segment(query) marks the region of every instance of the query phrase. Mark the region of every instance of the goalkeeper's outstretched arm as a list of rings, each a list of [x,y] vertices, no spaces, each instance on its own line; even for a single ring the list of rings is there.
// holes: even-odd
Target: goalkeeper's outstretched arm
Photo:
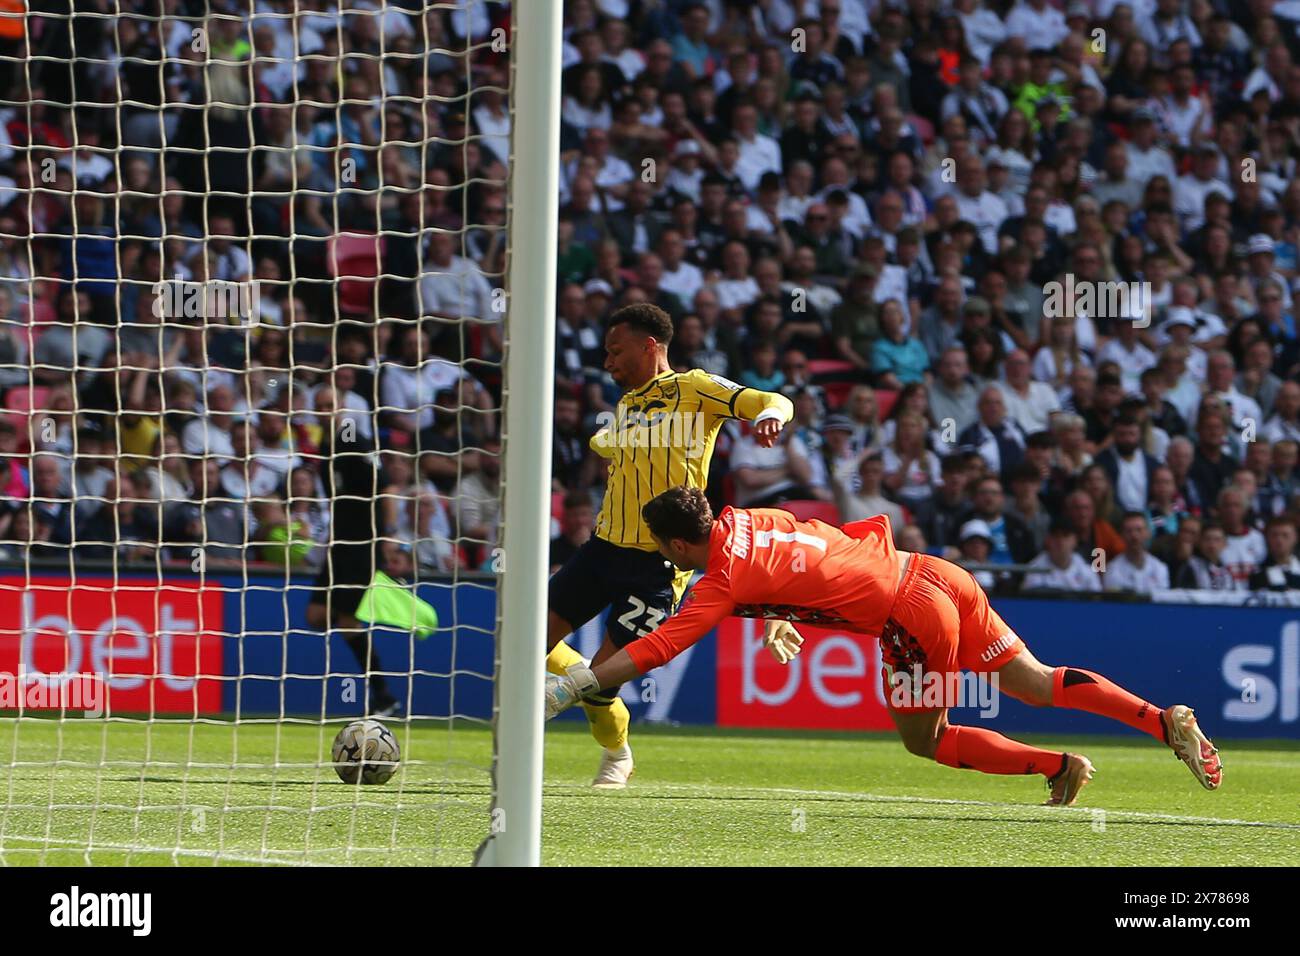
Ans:
[[[548,676],[545,694],[545,713],[547,720],[571,706],[580,698],[606,687],[615,687],[637,675],[646,673],[667,662],[694,644],[731,613],[734,607],[726,583],[707,573],[692,589],[677,613],[657,629],[622,649],[594,669],[576,663],[562,676]]]
[[[656,634],[651,633],[592,668],[576,663],[562,676],[549,675],[546,679],[546,720],[576,704],[579,699],[606,687],[615,687],[660,665],[647,666],[640,662],[655,658],[647,654],[634,654],[628,652]],[[790,663],[802,649],[803,637],[788,620],[768,620],[763,636],[763,643],[778,663]],[[661,663],[666,663],[700,639],[716,626],[716,622],[679,648]]]

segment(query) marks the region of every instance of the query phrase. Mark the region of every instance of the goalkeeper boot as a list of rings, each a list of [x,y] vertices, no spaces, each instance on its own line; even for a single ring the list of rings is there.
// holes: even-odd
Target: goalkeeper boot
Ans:
[[[1172,705],[1161,714],[1165,725],[1167,741],[1176,754],[1189,768],[1200,784],[1207,790],[1216,790],[1222,782],[1223,767],[1216,748],[1200,729],[1192,709],[1184,705]]]
[[[1095,769],[1086,756],[1066,753],[1064,757],[1061,770],[1047,781],[1051,794],[1045,805],[1050,806],[1073,806],[1081,790],[1092,778]]]
[[[602,758],[598,772],[592,784],[592,788],[609,790],[625,788],[635,769],[631,747],[626,743],[614,750],[603,749]]]

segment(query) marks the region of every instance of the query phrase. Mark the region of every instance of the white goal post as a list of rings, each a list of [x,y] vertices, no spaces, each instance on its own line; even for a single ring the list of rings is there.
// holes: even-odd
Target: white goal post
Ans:
[[[505,470],[502,543],[507,564],[499,587],[492,829],[477,858],[478,865],[539,865],[543,750],[542,685],[546,622],[554,347],[553,305],[556,287],[562,0],[530,0],[514,4],[511,68],[513,114],[509,193],[510,197],[504,440]]]

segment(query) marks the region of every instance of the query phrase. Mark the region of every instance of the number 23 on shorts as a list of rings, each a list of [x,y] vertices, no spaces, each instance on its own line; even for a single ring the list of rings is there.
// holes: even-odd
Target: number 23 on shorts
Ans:
[[[620,612],[626,606],[626,610],[616,616],[617,628],[610,628],[616,644],[620,646],[637,638],[644,637],[652,632],[667,616],[667,611],[663,608],[647,605],[645,601],[635,595],[629,595],[613,609]]]

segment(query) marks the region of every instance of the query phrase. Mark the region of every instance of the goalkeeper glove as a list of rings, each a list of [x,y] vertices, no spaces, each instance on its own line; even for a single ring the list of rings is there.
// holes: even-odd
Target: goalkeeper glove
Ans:
[[[764,644],[779,664],[786,665],[800,652],[804,639],[799,633],[789,622],[781,620],[768,622],[764,640]]]
[[[578,663],[569,667],[564,676],[548,675],[546,679],[544,716],[547,721],[574,705],[585,695],[600,689],[592,670],[584,664]]]

